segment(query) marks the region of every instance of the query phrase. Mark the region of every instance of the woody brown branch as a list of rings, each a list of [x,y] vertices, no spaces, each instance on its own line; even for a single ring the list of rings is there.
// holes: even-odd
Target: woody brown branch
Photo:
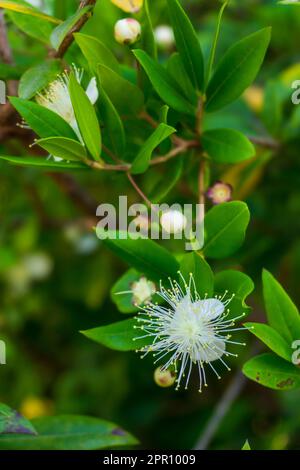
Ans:
[[[52,53],[51,55],[56,58],[62,58],[65,54],[74,41],[74,33],[79,32],[91,16],[91,11],[88,11],[88,12],[84,14],[74,26],[68,33],[64,39],[58,50]],[[95,5],[97,0],[83,0],[80,4],[80,9],[82,9],[88,6],[93,6]]]

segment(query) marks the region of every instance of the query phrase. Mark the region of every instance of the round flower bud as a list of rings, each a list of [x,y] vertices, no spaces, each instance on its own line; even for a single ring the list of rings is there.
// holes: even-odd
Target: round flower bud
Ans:
[[[145,277],[141,277],[140,279],[132,284],[131,288],[133,296],[133,304],[139,306],[145,304],[146,304],[151,301],[152,296],[154,295],[156,291],[156,287],[154,283],[150,281]]]
[[[162,49],[170,49],[174,46],[175,42],[175,40],[173,30],[170,26],[166,25],[159,25],[154,31],[155,40],[158,46]]]
[[[133,44],[138,41],[141,35],[141,26],[139,22],[132,18],[126,18],[118,21],[115,25],[114,33],[116,41],[121,44],[125,44],[129,45]]]
[[[157,385],[163,388],[167,388],[173,386],[176,380],[176,376],[175,372],[174,372],[169,369],[164,370],[163,371],[161,367],[159,367],[155,370],[154,375],[154,380]]]
[[[217,181],[214,185],[209,188],[207,192],[207,196],[213,203],[215,205],[231,201],[232,197],[232,191],[233,189],[231,185],[220,181]]]
[[[182,232],[185,228],[187,224],[187,220],[185,216],[181,211],[177,210],[169,210],[165,212],[161,215],[160,221],[161,225],[163,228],[165,232],[175,234]]]

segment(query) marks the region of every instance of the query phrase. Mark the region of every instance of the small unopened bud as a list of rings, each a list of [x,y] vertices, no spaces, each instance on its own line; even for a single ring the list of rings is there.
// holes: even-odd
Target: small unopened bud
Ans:
[[[162,49],[170,49],[174,46],[175,42],[174,34],[173,30],[170,26],[166,25],[159,25],[154,31],[155,40],[158,46]]]
[[[157,385],[163,388],[167,388],[173,386],[176,380],[176,374],[175,372],[168,369],[164,370],[160,367],[159,367],[155,370],[154,375],[154,380]]]
[[[156,292],[156,288],[155,284],[151,281],[150,281],[145,277],[141,277],[140,279],[132,284],[131,288],[133,296],[133,304],[138,306],[149,303],[150,302],[152,297],[155,293]]]
[[[258,86],[251,86],[245,91],[243,96],[250,109],[256,113],[260,113],[262,111],[264,99],[264,92],[262,88]]]
[[[166,233],[175,234],[182,232],[185,228],[187,224],[187,220],[185,216],[181,211],[177,210],[170,210],[163,213],[160,219],[161,225]]]
[[[139,22],[132,18],[126,18],[118,21],[115,25],[114,33],[116,41],[121,44],[125,44],[129,45],[133,44],[138,41],[141,35],[141,26]]]
[[[232,193],[233,189],[231,185],[220,181],[217,181],[214,185],[209,188],[207,192],[207,196],[212,202],[215,205],[231,201],[232,197]]]

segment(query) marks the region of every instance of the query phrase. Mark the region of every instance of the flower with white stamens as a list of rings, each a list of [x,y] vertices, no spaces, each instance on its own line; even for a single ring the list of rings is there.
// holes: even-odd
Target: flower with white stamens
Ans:
[[[36,100],[38,104],[54,112],[63,118],[73,129],[79,137],[81,137],[76,120],[75,113],[73,108],[69,91],[69,74],[66,72],[58,76],[57,79],[50,83],[46,89],[36,95]],[[86,90],[86,93],[91,103],[95,104],[98,99],[99,95],[95,77],[93,77],[90,82]],[[81,83],[83,75],[82,71],[73,66],[73,69],[78,83]]]
[[[141,330],[143,334],[137,335],[136,340],[146,339],[149,344],[141,349],[144,358],[150,352],[156,357],[155,363],[160,363],[162,370],[166,370],[173,365],[177,374],[177,390],[183,381],[187,389],[193,364],[198,367],[199,375],[199,389],[201,393],[203,385],[207,386],[205,370],[207,364],[220,379],[220,376],[213,364],[217,359],[228,370],[230,370],[222,356],[237,356],[227,351],[227,344],[244,345],[244,343],[235,342],[231,340],[231,332],[246,328],[235,328],[236,321],[243,317],[244,313],[233,319],[229,317],[230,311],[227,307],[234,298],[234,294],[229,296],[227,291],[221,296],[210,298],[206,295],[202,300],[197,292],[192,273],[187,284],[180,272],[181,282],[170,280],[170,288],[166,289],[161,283],[160,289],[157,293],[167,305],[160,305],[151,303],[141,308],[135,328]]]

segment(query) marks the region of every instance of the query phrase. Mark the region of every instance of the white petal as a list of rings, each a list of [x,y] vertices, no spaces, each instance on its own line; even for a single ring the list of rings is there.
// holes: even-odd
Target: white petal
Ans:
[[[201,314],[204,318],[208,320],[212,320],[218,317],[223,313],[225,309],[224,305],[220,300],[216,299],[207,299],[197,302],[201,310]]]
[[[209,342],[207,347],[199,349],[191,355],[192,360],[196,361],[199,360],[205,362],[212,362],[221,358],[225,352],[226,348],[225,342],[219,339],[214,339]]]
[[[87,88],[86,93],[91,103],[94,104],[97,102],[99,96],[99,92],[97,86],[96,79],[97,78],[93,77],[90,82]]]

